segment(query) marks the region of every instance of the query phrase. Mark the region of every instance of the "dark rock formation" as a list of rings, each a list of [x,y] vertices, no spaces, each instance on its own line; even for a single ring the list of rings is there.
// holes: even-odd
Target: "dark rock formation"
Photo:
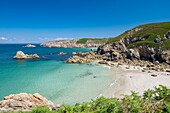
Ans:
[[[170,39],[170,31],[166,33],[165,36],[167,39]]]
[[[161,42],[161,38],[158,34],[155,38],[154,42],[156,43],[160,43]]]

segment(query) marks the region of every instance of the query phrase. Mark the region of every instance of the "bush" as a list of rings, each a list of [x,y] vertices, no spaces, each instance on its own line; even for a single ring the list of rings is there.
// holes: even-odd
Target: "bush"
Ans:
[[[30,113],[170,113],[170,89],[167,88],[167,87],[160,85],[159,87],[155,87],[153,90],[151,89],[146,90],[142,96],[139,96],[138,93],[132,91],[131,95],[124,95],[124,97],[123,99],[113,98],[109,98],[101,97],[91,101],[82,103],[83,104],[78,103],[74,105],[67,105],[63,104],[58,110],[50,111],[47,106],[38,107],[29,112]]]

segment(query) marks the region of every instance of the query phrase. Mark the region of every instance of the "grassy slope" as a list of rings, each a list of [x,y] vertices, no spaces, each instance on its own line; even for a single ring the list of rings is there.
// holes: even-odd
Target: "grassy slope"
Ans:
[[[149,38],[143,41],[139,41],[131,44],[127,47],[137,47],[141,45],[148,45],[154,47],[158,46],[163,48],[166,49],[170,49],[170,40],[166,39],[163,39],[162,43],[155,43],[154,40],[157,35],[160,35],[162,39],[163,37],[163,35],[167,33],[170,29],[170,22],[164,22],[160,23],[154,23],[141,25],[136,27],[131,30],[134,30],[136,28],[143,28],[142,30],[135,32],[132,33],[132,37],[147,37]],[[132,31],[130,30],[128,30],[126,31],[120,35],[114,38],[82,38],[77,41],[77,44],[84,44],[89,40],[93,40],[97,42],[95,43],[100,43],[102,44],[108,42],[106,43],[110,43],[118,41],[123,38],[127,36],[128,36],[128,32]]]
[[[78,40],[77,43],[78,44],[85,44],[88,40],[92,40],[97,42],[95,43],[101,43],[102,44],[106,42],[106,39],[104,38],[82,38]]]
[[[158,23],[146,24],[138,26],[132,29],[133,31],[136,28],[143,28],[143,29],[137,32],[132,33],[132,37],[148,37],[148,39],[143,41],[136,42],[129,45],[129,47],[134,47],[142,45],[157,46],[163,47],[165,49],[170,49],[170,40],[166,39],[165,41],[164,39],[162,44],[155,43],[154,40],[157,35],[158,35],[162,36],[160,37],[163,38],[163,35],[167,33],[170,29],[170,22],[161,22],[163,23]],[[118,41],[126,36],[128,36],[128,32],[132,30],[127,30],[127,31],[120,35],[114,38],[109,39],[109,43],[115,42]]]

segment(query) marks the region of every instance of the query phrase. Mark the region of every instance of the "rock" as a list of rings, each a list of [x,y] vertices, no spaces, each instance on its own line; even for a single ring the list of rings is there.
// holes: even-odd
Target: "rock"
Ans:
[[[103,60],[98,62],[100,64],[107,64],[107,61]]]
[[[142,70],[142,72],[145,72],[145,70]]]
[[[132,59],[140,59],[140,57],[139,53],[137,49],[128,49],[126,53],[127,53],[127,58]]]
[[[155,38],[154,42],[156,43],[160,43],[161,42],[161,38],[158,34]]]
[[[113,49],[118,50],[122,52],[126,52],[127,50],[126,46],[123,40],[119,40],[121,41],[115,42],[111,45],[113,48]]]
[[[110,51],[113,47],[109,44],[105,44],[107,45],[103,46],[103,49],[105,53],[110,52]]]
[[[76,52],[72,52],[72,55],[76,55],[77,53]]]
[[[4,100],[0,101],[0,112],[15,111],[21,110],[24,111],[30,111],[33,107],[44,106],[48,106],[50,109],[54,107],[54,104],[50,101],[48,100],[44,97],[37,93],[35,94],[19,93],[21,94],[14,94],[4,97]]]
[[[35,48],[37,46],[30,44],[27,45],[22,47],[29,48]]]
[[[100,41],[96,40],[90,40],[90,39],[86,41],[88,42],[82,43],[76,43],[80,40],[82,39],[74,39],[72,40],[62,40],[52,41],[41,44],[41,46],[45,47],[49,47],[52,48],[50,47],[62,48],[60,47],[65,48],[90,48],[97,47],[102,44]]]
[[[111,51],[111,59],[113,60],[117,60],[122,59],[122,55],[117,51],[113,51],[112,53]]]
[[[57,55],[64,55],[68,53],[65,52],[61,52]]]
[[[56,110],[60,108],[62,106],[59,104],[55,104],[54,107],[53,106],[51,110]]]
[[[27,57],[22,51],[18,51],[16,54],[16,56],[14,56],[14,58],[19,59],[26,59]]]
[[[72,57],[67,59],[66,62],[71,63],[78,63],[82,64],[86,63],[91,62],[96,59],[95,56],[92,55],[88,53],[75,53],[77,54]]]
[[[157,77],[157,75],[153,74],[150,76]]]
[[[41,58],[36,54],[30,54],[32,55],[25,54],[21,51],[19,51],[15,54],[17,55],[12,58],[17,59],[36,59]]]
[[[154,56],[156,52],[154,49],[155,48],[150,47],[146,45],[144,46],[140,46],[138,49],[139,54],[141,59],[149,60],[153,60],[151,61],[155,60],[154,57]]]
[[[105,54],[105,52],[103,48],[104,48],[104,45],[100,45],[97,49],[97,54],[101,55]]]
[[[164,51],[160,56],[159,60],[160,59],[163,63],[164,62],[168,64],[170,64],[170,51]]]
[[[170,73],[170,69],[168,69],[165,71]]]
[[[168,31],[165,35],[166,38],[169,39],[170,39],[170,31]]]
[[[151,71],[148,71],[148,73],[151,73]]]
[[[130,44],[132,39],[132,37],[128,36],[124,38],[124,41],[126,46]]]

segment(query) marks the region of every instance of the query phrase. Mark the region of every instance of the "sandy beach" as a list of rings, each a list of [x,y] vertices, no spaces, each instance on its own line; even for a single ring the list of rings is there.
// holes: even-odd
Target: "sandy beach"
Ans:
[[[135,91],[142,95],[145,90],[154,88],[154,87],[159,85],[160,84],[165,86],[170,87],[170,73],[168,72],[159,72],[151,70],[145,71],[147,72],[142,72],[142,67],[130,66],[130,67],[126,65],[122,65],[118,67],[113,67],[116,72],[116,81],[114,87],[112,91],[109,95],[109,97],[121,97],[123,93],[124,94],[128,94],[127,95],[131,94],[131,91]],[[150,76],[152,75],[157,75],[155,76]]]

